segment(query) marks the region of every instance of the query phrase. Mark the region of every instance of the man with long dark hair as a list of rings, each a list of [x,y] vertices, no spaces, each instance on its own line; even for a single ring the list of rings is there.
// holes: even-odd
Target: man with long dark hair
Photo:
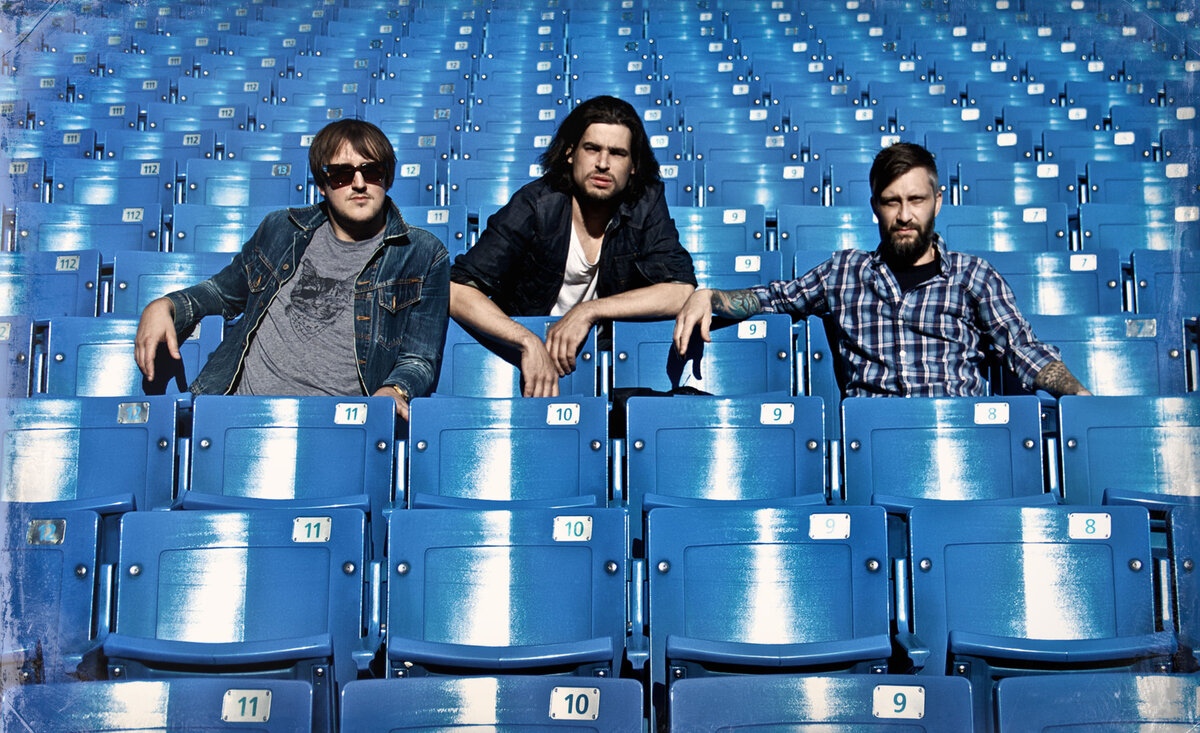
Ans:
[[[476,245],[456,259],[451,271],[450,314],[460,323],[519,351],[524,396],[557,396],[559,378],[574,370],[577,352],[595,323],[611,319],[673,317],[694,289],[696,283],[690,257],[682,247],[667,208],[657,162],[637,113],[627,102],[603,95],[583,102],[566,117],[541,159],[544,175],[517,191],[508,204],[490,218]],[[559,316],[544,340],[512,320],[512,316]]]
[[[783,312],[800,319],[809,315],[831,316],[835,322],[845,396],[986,396],[988,385],[982,367],[989,346],[1027,389],[1038,388],[1056,394],[1090,394],[1065,366],[1057,349],[1039,341],[1018,309],[1012,291],[1002,277],[983,259],[949,249],[933,228],[943,201],[933,156],[918,144],[898,143],[879,152],[870,170],[871,204],[878,221],[880,243],[876,251],[844,250],[799,278],[736,291],[698,290],[677,317],[674,339],[677,350],[684,355],[696,332],[707,342],[712,316],[741,320],[761,312]]]

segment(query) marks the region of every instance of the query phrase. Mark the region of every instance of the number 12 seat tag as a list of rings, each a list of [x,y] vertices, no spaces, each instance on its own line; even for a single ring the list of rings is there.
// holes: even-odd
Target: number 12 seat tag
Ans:
[[[925,692],[923,687],[917,686],[885,685],[878,685],[873,689],[872,711],[874,716],[880,718],[919,719],[924,717]]]
[[[593,520],[592,516],[580,515],[571,516],[562,515],[553,517],[553,524],[552,537],[555,542],[585,542],[591,540]]]

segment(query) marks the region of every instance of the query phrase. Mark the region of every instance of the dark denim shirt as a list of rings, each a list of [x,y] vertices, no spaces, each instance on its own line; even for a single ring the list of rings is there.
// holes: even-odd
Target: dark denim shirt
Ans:
[[[428,395],[438,374],[448,318],[449,283],[449,254],[438,238],[425,230],[408,226],[389,198],[384,239],[357,279],[354,287],[355,342],[360,386],[368,396],[385,385],[397,385],[413,397]],[[293,276],[315,231],[328,220],[323,204],[270,212],[230,264],[208,280],[166,296],[174,303],[176,332],[186,332],[205,316],[220,313],[227,321],[238,317],[189,388],[195,394],[230,394],[238,378],[250,340],[282,284]]]
[[[476,245],[457,257],[451,271],[452,282],[477,286],[509,316],[549,316],[561,289],[569,250],[572,217],[571,194],[554,189],[544,177],[522,187],[503,208],[490,217]],[[664,282],[696,283],[690,255],[680,245],[678,233],[668,211],[661,182],[653,182],[636,202],[623,202],[607,229],[601,250],[596,295],[600,298]]]

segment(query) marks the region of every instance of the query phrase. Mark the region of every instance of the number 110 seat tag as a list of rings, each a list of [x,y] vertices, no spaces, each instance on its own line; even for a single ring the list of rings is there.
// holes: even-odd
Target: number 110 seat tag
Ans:
[[[925,692],[923,687],[917,686],[885,685],[879,685],[874,688],[872,704],[873,715],[878,718],[921,719],[924,715]]]

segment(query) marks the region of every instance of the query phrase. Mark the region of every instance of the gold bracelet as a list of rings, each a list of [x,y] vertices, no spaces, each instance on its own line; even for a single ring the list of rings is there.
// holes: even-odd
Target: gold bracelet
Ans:
[[[384,386],[392,388],[407,404],[410,400],[409,394],[402,388],[393,384],[389,384]]]

